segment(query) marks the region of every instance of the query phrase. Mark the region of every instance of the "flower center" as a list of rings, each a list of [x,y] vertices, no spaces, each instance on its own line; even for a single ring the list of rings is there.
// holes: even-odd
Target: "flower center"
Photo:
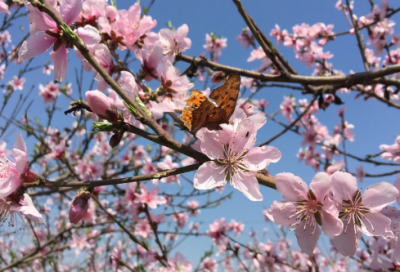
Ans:
[[[312,190],[308,190],[307,199],[295,202],[295,207],[296,205],[295,212],[288,219],[295,217],[296,221],[295,223],[291,224],[292,229],[296,229],[304,221],[304,228],[312,226],[314,227],[311,233],[312,234],[314,233],[318,225],[322,225],[321,216],[320,212],[323,208],[323,204],[318,201]]]
[[[366,227],[364,223],[363,224],[363,220],[365,220],[370,221],[364,215],[370,212],[370,210],[362,204],[362,196],[360,190],[357,190],[351,199],[342,201],[342,209],[339,214],[339,218],[343,220],[346,224],[343,233],[347,232],[347,227],[352,223],[359,228]],[[357,232],[357,228],[354,228],[355,233]],[[371,222],[370,225],[372,226]]]
[[[225,144],[223,154],[220,154],[219,158],[215,162],[219,165],[224,167],[225,179],[227,181],[231,180],[232,178],[242,172],[247,172],[248,167],[246,165],[244,158],[248,151],[248,150],[241,149],[243,150],[237,150],[233,148],[228,144]]]

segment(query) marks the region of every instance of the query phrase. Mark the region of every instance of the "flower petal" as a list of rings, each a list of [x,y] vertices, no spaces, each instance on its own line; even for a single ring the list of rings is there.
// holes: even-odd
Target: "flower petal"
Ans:
[[[257,147],[251,148],[249,152],[247,153],[246,158],[247,159],[249,163],[247,167],[251,171],[259,171],[263,169],[267,166],[268,166],[270,162],[274,162],[274,163],[280,160],[281,156],[281,155],[280,151],[276,148],[271,146],[263,146],[261,147]]]
[[[281,202],[273,201],[272,205],[271,206],[272,208],[268,210],[268,217],[269,219],[277,224],[280,224],[286,226],[293,226],[297,221],[296,216],[291,216],[296,213],[296,206],[291,202]]]
[[[54,51],[50,53],[50,55],[53,61],[54,65],[54,78],[55,80],[60,82],[64,81],[66,77],[68,61],[67,57],[68,51],[65,46],[66,45],[62,45],[58,50],[54,52]]]
[[[19,49],[18,58],[19,61],[24,61],[32,58],[45,52],[56,40],[56,39],[42,32],[31,32],[29,39],[25,40]]]
[[[365,191],[362,196],[362,202],[365,206],[373,211],[380,211],[384,207],[396,201],[399,193],[398,189],[394,186],[386,182],[381,182],[368,187]]]
[[[235,188],[242,192],[246,197],[253,201],[259,201],[263,200],[263,197],[261,193],[260,194],[259,184],[254,174],[255,173],[242,173],[235,175],[231,180],[231,185]]]
[[[296,228],[295,233],[297,240],[298,243],[301,249],[307,254],[311,256],[312,255],[317,242],[321,232],[319,228],[312,225],[308,226],[304,223],[306,222],[304,221]]]
[[[194,177],[194,186],[196,189],[203,190],[211,189],[217,186],[221,186],[226,184],[225,175],[223,168],[215,164],[215,162],[211,161],[207,162],[200,166]]]
[[[357,232],[357,235],[354,230],[354,225],[353,223],[349,223],[347,227],[347,231],[333,238],[332,239],[331,241],[334,247],[344,256],[351,256],[355,254],[361,235],[361,232]]]
[[[390,227],[391,223],[391,220],[386,216],[381,213],[377,212],[378,213],[365,213],[364,218],[360,218],[364,224],[364,226],[360,229],[365,235],[372,236],[394,237]]]
[[[340,201],[341,203],[341,200],[346,200],[351,199],[351,198],[357,189],[357,181],[355,177],[348,173],[339,171],[336,171],[331,177],[332,184],[332,188],[334,192],[334,197]]]
[[[220,139],[218,131],[211,131],[206,128],[201,128],[196,134],[196,136],[199,140],[200,146],[200,150],[211,159],[216,159],[220,158],[222,153],[224,153],[223,144]]]
[[[5,180],[0,180],[0,198],[3,198],[9,195],[15,191],[22,183],[22,182],[18,175],[16,174],[12,174]]]
[[[326,195],[331,187],[331,180],[328,174],[324,172],[319,172],[314,176],[310,185],[310,187],[317,198],[319,201],[323,200]]]
[[[13,151],[14,155],[16,168],[19,175],[20,175],[28,170],[28,169],[27,148],[23,139],[21,133],[18,133],[16,141],[14,145]]]
[[[24,205],[16,209],[13,210],[18,211],[29,219],[37,223],[44,224],[44,222],[42,216],[34,206],[32,200],[28,194],[24,194],[23,196],[23,200],[21,200],[22,205]]]
[[[85,44],[86,46],[90,47],[94,46],[100,42],[101,38],[97,29],[92,26],[88,25],[85,25],[83,28],[81,27],[75,30],[75,32],[81,39]]]
[[[234,135],[231,140],[230,143],[231,147],[232,147],[236,150],[245,150],[249,149],[254,146],[256,139],[257,130],[253,121],[249,119],[246,119],[241,122],[238,125]]]
[[[291,173],[280,173],[275,176],[275,181],[277,189],[284,199],[288,201],[294,202],[307,199],[307,191],[308,193],[307,185],[301,178]]]
[[[82,0],[61,0],[60,11],[60,13],[67,25],[69,25],[73,23],[78,16],[82,9]]]
[[[321,211],[322,219],[322,229],[325,235],[330,236],[328,237],[333,237],[340,234],[343,228],[343,223],[339,218],[324,210]]]

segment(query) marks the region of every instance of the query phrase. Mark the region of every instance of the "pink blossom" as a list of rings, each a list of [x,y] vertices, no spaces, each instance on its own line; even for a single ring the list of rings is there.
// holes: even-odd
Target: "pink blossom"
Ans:
[[[217,246],[220,250],[225,248],[229,241],[229,238],[225,235],[229,230],[229,225],[225,222],[225,218],[221,218],[220,220],[215,220],[211,225],[210,223],[209,229],[207,232],[207,234]]]
[[[54,103],[56,99],[61,93],[59,84],[52,82],[50,82],[50,83],[45,86],[44,86],[41,84],[39,84],[39,96],[40,96],[44,99],[44,103]]]
[[[88,202],[90,198],[90,193],[86,191],[82,193],[78,193],[78,195],[74,197],[72,201],[69,213],[69,219],[70,223],[72,223],[76,224],[85,217],[89,207]]]
[[[275,24],[275,28],[271,30],[270,35],[271,37],[275,37],[277,40],[278,45],[280,45],[284,40],[286,35],[288,35],[287,31],[285,30],[281,31],[279,25]]]
[[[294,119],[292,119],[292,114],[294,111],[294,106],[296,105],[294,97],[288,97],[286,96],[285,95],[284,100],[280,106],[280,108],[284,117],[288,118],[289,122],[290,122]]]
[[[82,180],[95,180],[100,178],[103,173],[103,168],[101,164],[101,163],[90,160],[92,159],[86,158],[82,158],[84,159],[79,160],[77,165],[74,168],[76,172]]]
[[[355,175],[356,177],[359,181],[361,184],[363,181],[364,176],[365,178],[365,173],[362,165],[360,165],[360,166],[356,168],[356,173]]]
[[[246,48],[247,50],[249,47],[249,46],[254,44],[255,38],[252,34],[249,28],[248,27],[243,29],[242,30],[242,31],[238,37],[236,37],[236,40],[240,42],[242,46]]]
[[[6,69],[5,64],[4,64],[0,66],[0,80],[3,80],[4,79],[4,75],[5,69],[5,67]]]
[[[150,192],[145,185],[141,184],[140,189],[140,194],[138,195],[138,199],[142,204],[146,204],[149,208],[153,209],[157,208],[157,205],[163,205],[167,202],[166,201],[165,197],[161,196],[158,196],[160,189],[158,186],[153,188]]]
[[[184,212],[176,212],[172,215],[172,219],[176,222],[177,222],[178,227],[180,228],[184,228],[185,225],[187,221],[187,214]]]
[[[185,93],[195,85],[190,82],[186,76],[180,76],[180,71],[169,61],[167,61],[159,64],[157,68],[157,72],[158,78],[161,83],[166,96],[173,99],[176,98],[181,98],[187,94]]]
[[[342,161],[335,162],[334,159],[328,167],[326,167],[325,171],[326,173],[331,175],[332,174],[337,171],[340,171],[345,165],[344,161],[340,160]]]
[[[90,22],[97,19],[101,16],[107,16],[107,13],[110,13],[109,9],[114,7],[108,5],[107,0],[85,0],[82,5],[82,10],[80,15],[86,20]]]
[[[240,222],[236,222],[235,220],[232,220],[229,225],[230,225],[230,229],[231,229],[235,232],[235,236],[238,237],[242,232],[244,228],[244,224]]]
[[[188,25],[184,24],[175,31],[165,28],[161,29],[159,32],[159,41],[163,50],[164,56],[174,56],[190,48],[192,43],[190,39],[186,37],[189,31]],[[174,59],[170,60],[174,62]]]
[[[166,270],[166,272],[173,272],[177,271],[184,272],[189,272],[193,271],[192,269],[193,265],[192,262],[188,261],[185,260],[183,256],[180,252],[177,252],[174,258],[168,258],[168,263],[169,267]]]
[[[391,220],[381,213],[382,208],[396,201],[399,191],[392,185],[386,182],[382,182],[368,187],[363,194],[357,188],[357,179],[348,173],[342,172],[336,172],[331,176],[333,194],[334,200],[338,203],[339,217],[343,222],[343,229],[340,235],[333,238],[332,243],[343,256],[349,256],[354,255],[358,244],[362,234],[369,236],[374,236],[393,237],[393,233],[390,229]]]
[[[153,231],[147,219],[140,219],[138,223],[134,226],[134,235],[146,239],[150,238],[153,233]]]
[[[190,200],[192,201],[188,201],[188,206],[190,209],[189,215],[193,217],[200,213],[200,209],[198,209],[198,206],[199,204],[197,200]]]
[[[14,90],[23,90],[23,86],[26,80],[24,78],[20,78],[16,76],[14,76],[12,81],[11,79],[8,84],[12,86]]]
[[[154,78],[158,78],[157,72],[157,68],[160,64],[161,60],[162,60],[163,50],[161,47],[155,46],[153,47],[145,45],[141,49],[136,51],[136,56],[141,62],[141,68],[142,66],[141,72],[143,75],[146,81],[150,81]]]
[[[34,174],[28,171],[28,166],[27,151],[25,143],[22,137],[21,133],[18,133],[14,146],[13,151],[14,159],[7,157],[4,153],[0,158],[0,198],[3,198],[13,193],[20,185]]]
[[[111,258],[112,266],[116,268],[116,270],[119,266],[119,261],[122,257],[122,243],[119,239],[116,246],[113,250],[111,254]]]
[[[139,95],[139,89],[137,84],[136,83],[134,76],[130,73],[126,71],[122,71],[121,73],[121,77],[118,80],[118,82],[123,89],[128,93],[130,97],[134,98],[136,96],[134,95]]]
[[[0,0],[0,13],[4,13],[11,14],[9,10],[9,9],[8,5],[3,1],[5,0]]]
[[[209,257],[206,257],[202,262],[200,266],[202,270],[202,271],[207,272],[216,272],[218,267],[218,266],[217,262],[213,259]]]
[[[103,44],[98,44],[94,46],[93,51],[93,55],[100,65],[108,74],[112,74],[112,72],[114,68],[113,59],[109,50],[107,46]],[[96,74],[95,78],[98,82],[98,86],[97,87],[99,91],[105,91],[108,85],[108,84],[99,73],[96,72]]]
[[[19,61],[25,61],[43,53],[53,44],[57,43],[50,55],[53,61],[55,69],[55,80],[60,81],[65,80],[67,69],[67,54],[68,52],[66,43],[64,45],[61,37],[63,32],[49,15],[41,12],[30,3],[26,1],[23,2],[29,11],[28,19],[31,24],[31,34],[28,40],[24,41],[19,50]],[[79,14],[82,7],[82,0],[72,0],[70,1],[61,1],[61,5],[56,7],[59,11],[61,16],[67,25],[71,25]]]
[[[157,168],[161,169],[162,170],[168,170],[180,168],[178,164],[173,162],[172,159],[173,158],[169,155],[166,155],[164,161],[157,164]],[[176,184],[180,185],[179,175],[172,175],[174,176],[169,176],[161,179],[160,181],[163,183],[178,183]]]
[[[99,28],[102,32],[106,32],[112,37],[114,37],[121,41],[124,46],[132,46],[137,42],[139,38],[146,34],[157,25],[157,21],[153,20],[151,16],[141,15],[141,9],[140,4],[136,3],[130,7],[129,10],[118,10],[115,14],[110,8],[109,14],[105,14],[99,18]],[[115,18],[110,17],[108,16],[114,14]]]
[[[310,185],[310,189],[307,189],[307,185],[301,178],[290,173],[282,173],[275,175],[275,182],[278,191],[286,201],[278,202],[274,201],[271,210],[269,210],[269,218],[277,224],[281,224],[285,226],[289,226],[295,230],[297,241],[301,249],[307,254],[312,255],[314,249],[321,232],[319,226],[320,226],[325,234],[330,237],[337,235],[342,231],[343,223],[337,218],[338,212],[335,207],[335,203],[326,199],[331,187],[330,177],[326,173],[320,172],[314,176]]]
[[[37,210],[34,206],[32,200],[28,194],[24,194],[21,196],[11,195],[11,196],[0,198],[0,227],[4,222],[8,222],[8,226],[12,227],[16,226],[16,214],[23,218],[23,216],[35,222],[40,224],[44,224],[42,216]]]
[[[54,65],[46,64],[45,66],[44,64],[43,70],[43,74],[50,75],[52,70],[54,70]]]
[[[92,111],[98,115],[99,117],[110,121],[110,122],[114,122],[117,121],[118,117],[118,113],[116,111],[115,106],[105,94],[99,91],[95,90],[93,91],[87,91],[85,95],[87,101]]]
[[[395,142],[393,145],[388,145],[384,144],[380,145],[380,150],[381,148],[384,152],[380,156],[384,159],[393,160],[399,163],[400,163],[400,136],[397,136]]]
[[[194,187],[197,189],[206,190],[225,185],[227,181],[230,181],[231,185],[242,192],[245,196],[254,201],[261,201],[263,198],[259,190],[259,184],[254,174],[263,169],[271,162],[278,162],[281,156],[280,151],[274,147],[268,146],[254,147],[257,130],[266,122],[265,116],[262,123],[255,122],[252,117],[258,118],[255,114],[251,117],[247,118],[232,125],[222,124],[221,126],[222,130],[211,131],[206,128],[199,130],[196,135],[199,142],[199,149],[212,160],[201,165],[194,177]]]
[[[227,47],[227,39],[222,37],[218,37],[214,34],[212,33],[208,34],[207,32],[206,37],[206,43],[203,47],[211,54],[212,58],[213,61],[217,61],[219,57],[221,54],[221,50]]]
[[[72,237],[72,241],[70,245],[71,248],[75,248],[75,255],[79,255],[82,250],[89,249],[89,245],[87,239],[87,235],[85,234],[78,236],[78,234],[73,234]]]
[[[6,47],[7,47],[10,42],[11,44],[11,36],[9,32],[7,31],[3,31],[5,32],[0,32],[0,45]]]
[[[152,158],[146,157],[144,160],[144,164],[142,168],[142,170],[143,174],[147,175],[148,174],[156,173],[157,172],[157,168],[156,167],[151,159]]]

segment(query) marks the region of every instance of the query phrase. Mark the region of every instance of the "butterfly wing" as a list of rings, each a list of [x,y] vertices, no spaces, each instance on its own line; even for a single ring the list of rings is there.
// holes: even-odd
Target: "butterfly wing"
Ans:
[[[229,76],[225,83],[221,86],[212,91],[210,98],[214,100],[218,106],[221,109],[226,113],[223,115],[224,119],[222,123],[228,123],[230,118],[235,110],[236,104],[238,98],[240,87],[240,74],[234,74]]]

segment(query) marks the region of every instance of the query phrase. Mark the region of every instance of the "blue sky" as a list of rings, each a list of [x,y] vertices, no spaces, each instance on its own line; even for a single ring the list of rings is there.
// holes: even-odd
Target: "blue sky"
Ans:
[[[189,26],[189,37],[192,41],[192,48],[184,53],[190,56],[198,56],[204,52],[205,34],[211,32],[228,38],[228,46],[222,53],[219,63],[251,70],[260,66],[258,61],[247,63],[250,52],[242,47],[235,39],[245,25],[232,1],[224,0],[215,1],[209,0],[196,1],[190,0],[183,1],[175,0],[164,1],[158,0],[152,7],[149,13],[158,23],[155,32],[164,27],[169,20],[175,28],[185,23]],[[340,106],[332,105],[325,111],[320,111],[317,116],[321,123],[328,126],[330,134],[340,120],[336,113],[340,107],[346,107],[346,120],[355,126],[356,141],[352,143],[346,142],[347,151],[362,157],[367,154],[374,154],[380,152],[379,145],[383,143],[392,144],[395,136],[399,134],[398,112],[377,101],[354,100],[355,93],[339,95],[346,104]],[[306,23],[311,25],[320,22],[335,25],[333,32],[348,31],[349,26],[343,14],[334,7],[336,1],[322,1],[318,0],[300,1],[282,0],[278,1],[264,0],[243,1],[243,6],[267,36],[275,24],[291,32],[291,28],[296,24]],[[272,201],[281,199],[278,193],[271,189],[262,187],[261,191],[264,196],[264,202],[251,202],[239,192],[228,187],[226,191],[234,191],[232,200],[217,209],[203,211],[197,220],[205,222],[202,230],[216,219],[223,217],[243,222],[246,226],[241,240],[246,242],[248,230],[254,229],[261,233],[263,228],[267,227],[262,215],[263,209],[270,206]],[[269,165],[268,170],[273,174],[284,172],[291,172],[301,177],[308,183],[315,174],[314,170],[303,163],[299,163],[296,157],[302,138],[289,132],[271,144],[282,151],[282,158],[280,162]],[[335,57],[329,61],[334,63],[334,68],[347,74],[351,70],[357,72],[364,71],[355,36],[339,36],[337,40],[327,45],[324,50],[333,53]],[[297,98],[305,98],[309,100],[311,96],[302,96],[297,91],[278,89],[264,89],[255,98],[264,98],[271,103],[267,110],[270,113],[277,111],[284,95],[293,95]],[[209,239],[190,239],[190,242],[183,243],[180,248],[190,260],[195,260],[204,253],[196,248],[209,249]],[[41,71],[28,74],[24,92],[28,91],[31,84],[36,84],[31,99],[42,104],[41,98],[37,96],[39,83],[45,84],[53,78],[42,75]],[[293,49],[282,46],[276,47],[301,75],[311,75],[313,68],[306,69],[305,64],[298,61],[294,56]],[[259,132],[257,142],[263,142],[283,129],[269,120],[264,128]],[[72,82],[74,91],[73,97],[78,98],[74,76],[75,70],[81,63],[75,58],[75,53],[70,51],[69,75],[68,80]],[[355,15],[366,15],[369,11],[369,3],[360,1],[355,4]],[[41,104],[34,104],[29,111],[31,115],[43,118],[45,113]],[[379,173],[393,168],[378,167],[363,165],[366,172]],[[364,188],[370,184],[385,180],[393,183],[395,176],[382,179],[367,179],[363,185]],[[116,1],[118,8],[127,8],[135,1]],[[39,64],[50,59],[47,52],[33,62]],[[68,126],[72,117],[63,117],[64,123],[58,123],[59,129]],[[85,73],[85,87],[89,86],[94,73]],[[354,172],[359,163],[349,160],[349,170]],[[13,34],[13,41],[17,41],[20,34],[16,24]],[[5,83],[9,80],[17,70],[11,70],[6,73]],[[178,68],[185,69],[186,64],[178,63]],[[195,88],[202,89],[203,85],[197,82]],[[147,6],[150,1],[142,1],[142,6]],[[10,136],[5,138],[12,143],[14,139]],[[278,114],[278,119],[286,121],[282,116]],[[29,30],[25,22],[25,33]],[[398,22],[398,16],[391,19]],[[58,105],[67,107],[65,102]],[[366,39],[368,33],[363,32]],[[272,40],[276,46],[275,39]],[[195,248],[191,242],[195,243]]]

